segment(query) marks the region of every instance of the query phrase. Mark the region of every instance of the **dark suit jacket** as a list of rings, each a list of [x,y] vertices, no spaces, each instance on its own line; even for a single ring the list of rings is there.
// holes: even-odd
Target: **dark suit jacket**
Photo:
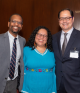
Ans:
[[[8,33],[7,32],[3,34],[0,34],[0,93],[3,93],[4,89],[6,85],[7,79],[9,75],[10,61],[10,47]],[[20,66],[21,72],[20,76],[21,74],[20,80],[19,91],[21,91],[23,83],[24,71],[23,57],[23,48],[26,42],[26,41],[23,37],[19,36],[19,39],[21,51]]]
[[[79,31],[75,29],[73,29],[73,31],[69,40],[65,51],[64,56],[62,56],[61,48],[60,44],[60,40],[61,32],[57,32],[59,33],[53,35],[52,37],[53,39],[52,43],[53,47],[53,49],[56,61],[56,74],[57,84],[57,88],[58,90],[60,85],[61,79],[63,76],[64,78],[64,83],[65,87],[68,92],[69,93],[80,93],[80,31]],[[77,50],[75,51],[79,51],[79,57],[77,58],[70,58],[70,51],[76,50],[75,49]]]

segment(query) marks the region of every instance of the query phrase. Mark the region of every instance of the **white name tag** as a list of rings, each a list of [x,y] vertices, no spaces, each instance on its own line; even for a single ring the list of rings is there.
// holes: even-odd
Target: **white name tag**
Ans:
[[[70,58],[78,58],[79,56],[79,51],[70,51]]]

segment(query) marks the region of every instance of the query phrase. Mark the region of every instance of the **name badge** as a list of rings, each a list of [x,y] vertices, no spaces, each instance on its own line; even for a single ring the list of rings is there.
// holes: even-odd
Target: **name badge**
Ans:
[[[70,58],[78,58],[79,56],[79,51],[70,51]]]

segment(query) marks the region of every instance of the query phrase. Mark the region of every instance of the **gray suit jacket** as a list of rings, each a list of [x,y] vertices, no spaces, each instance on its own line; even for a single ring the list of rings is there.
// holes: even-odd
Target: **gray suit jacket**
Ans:
[[[4,93],[3,92],[6,85],[7,78],[9,75],[10,61],[10,47],[8,33],[7,32],[3,34],[0,34],[0,93]],[[23,37],[19,36],[19,39],[21,51],[20,65],[21,73],[20,82],[19,91],[21,91],[23,83],[24,70],[23,57],[23,48],[26,42],[26,41]]]

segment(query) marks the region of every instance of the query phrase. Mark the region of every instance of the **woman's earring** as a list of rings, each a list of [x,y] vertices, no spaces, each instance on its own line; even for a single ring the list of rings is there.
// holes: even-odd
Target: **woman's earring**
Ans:
[[[37,46],[34,40],[34,47],[36,47]]]
[[[45,45],[47,49],[47,42]]]

